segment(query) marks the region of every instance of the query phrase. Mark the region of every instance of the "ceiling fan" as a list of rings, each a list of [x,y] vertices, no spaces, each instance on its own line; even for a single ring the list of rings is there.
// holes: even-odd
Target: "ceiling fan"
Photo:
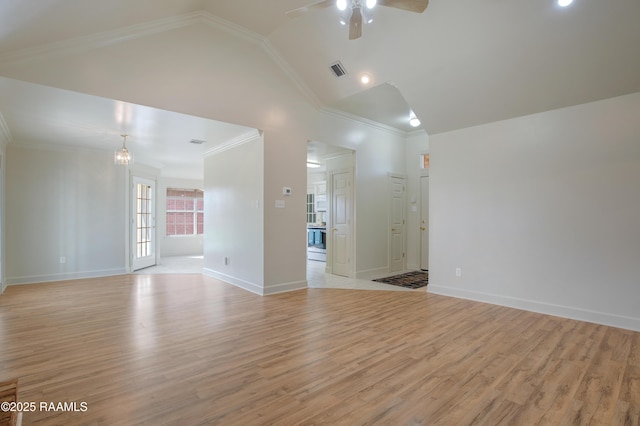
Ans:
[[[424,12],[428,6],[429,0],[322,0],[285,13],[289,16],[294,17],[302,15],[312,10],[326,8],[335,5],[344,15],[341,21],[346,25],[347,20],[349,23],[349,39],[353,40],[361,37],[363,22],[372,22],[371,11],[376,5],[379,5],[400,9],[411,12],[420,13]]]

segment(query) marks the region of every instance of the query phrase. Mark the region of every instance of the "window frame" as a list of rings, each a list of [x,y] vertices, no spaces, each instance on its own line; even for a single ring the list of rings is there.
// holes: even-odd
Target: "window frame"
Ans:
[[[196,188],[186,188],[166,187],[165,216],[166,221],[165,226],[165,233],[167,237],[187,237],[200,236],[204,234],[204,191]],[[170,204],[171,200],[192,200],[194,208],[190,209],[185,208],[183,209],[170,208]],[[179,224],[174,221],[169,220],[170,215],[175,213],[191,215],[191,219]],[[184,226],[184,233],[176,233],[179,226]],[[181,196],[171,194],[172,191],[184,194]],[[191,234],[186,232],[189,227],[192,227],[193,231]],[[172,234],[169,229],[172,224],[174,231]]]

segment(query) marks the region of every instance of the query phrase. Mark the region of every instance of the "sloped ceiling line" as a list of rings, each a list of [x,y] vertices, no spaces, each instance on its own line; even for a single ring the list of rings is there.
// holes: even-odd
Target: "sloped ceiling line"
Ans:
[[[226,32],[238,38],[260,47],[275,64],[282,70],[285,75],[309,102],[315,107],[319,109],[323,106],[319,99],[299,75],[271,44],[268,39],[248,29],[219,17],[207,11],[199,11],[147,22],[113,30],[47,44],[35,47],[0,54],[0,65],[18,65],[34,63],[47,58],[85,52],[130,40],[185,27],[199,23],[208,25],[218,30]]]
[[[409,134],[403,130],[381,123],[348,113],[347,112],[328,107],[324,107],[320,111],[328,115],[333,116],[352,121],[356,121],[363,124],[378,130],[386,132],[398,136],[406,137]]]
[[[30,48],[0,54],[0,64],[7,65],[34,63],[47,58],[75,53],[84,52],[138,38],[188,26],[200,21],[202,12],[196,12],[147,22],[113,30],[42,45]]]
[[[284,58],[268,39],[246,28],[226,20],[206,11],[199,11],[191,13],[160,19],[113,30],[42,45],[30,48],[0,54],[0,65],[16,65],[31,64],[48,58],[90,51],[99,48],[147,36],[161,33],[197,24],[204,24],[260,47],[274,64],[279,68],[293,85],[311,105],[317,109],[345,119],[355,121],[397,134],[406,134],[405,131],[339,110],[326,107],[315,93],[288,62]]]

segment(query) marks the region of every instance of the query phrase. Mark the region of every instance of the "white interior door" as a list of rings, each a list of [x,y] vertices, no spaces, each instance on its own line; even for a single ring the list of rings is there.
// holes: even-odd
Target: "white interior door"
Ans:
[[[331,250],[332,272],[334,274],[344,276],[350,276],[351,260],[351,234],[352,198],[351,190],[352,182],[352,172],[341,172],[333,174],[331,179],[332,189],[332,193],[331,214],[330,223],[332,227],[331,232]]]
[[[421,246],[420,269],[425,270],[429,269],[429,176],[422,176],[420,183],[421,198],[420,223],[420,242]]]
[[[155,181],[135,176],[133,177],[132,200],[132,270],[137,270],[155,265],[157,261],[156,258],[156,239],[155,218],[156,202]]]
[[[405,263],[405,241],[406,237],[405,222],[405,208],[406,204],[405,185],[405,178],[390,176],[390,182],[389,186],[390,194],[390,221],[389,256],[389,271],[391,272],[403,270]]]

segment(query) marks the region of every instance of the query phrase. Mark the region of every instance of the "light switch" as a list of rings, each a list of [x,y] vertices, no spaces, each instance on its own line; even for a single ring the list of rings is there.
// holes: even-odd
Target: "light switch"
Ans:
[[[285,201],[283,200],[276,200],[275,203],[275,207],[278,208],[285,208]]]

